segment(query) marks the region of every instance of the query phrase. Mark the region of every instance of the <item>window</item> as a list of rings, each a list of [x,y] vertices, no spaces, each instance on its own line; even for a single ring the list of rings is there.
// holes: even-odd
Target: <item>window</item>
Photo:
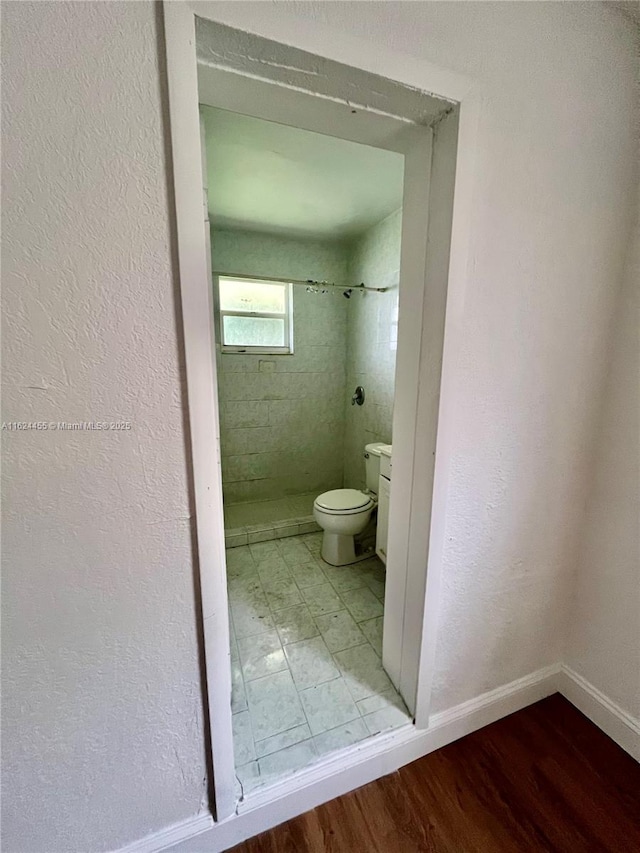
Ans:
[[[285,282],[267,282],[240,277],[218,276],[218,288],[220,315],[220,337],[223,352],[272,353],[293,353],[292,318],[292,285]]]

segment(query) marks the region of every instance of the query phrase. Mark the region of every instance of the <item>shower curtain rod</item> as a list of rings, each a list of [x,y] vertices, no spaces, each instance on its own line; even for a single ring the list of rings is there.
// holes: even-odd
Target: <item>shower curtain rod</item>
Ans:
[[[256,281],[275,282],[285,283],[310,287],[332,287],[339,288],[343,290],[353,290],[385,293],[388,288],[378,288],[367,286],[363,283],[356,285],[342,285],[331,282],[310,279],[306,280],[300,280],[283,277],[273,277],[232,273],[214,270],[213,274],[217,276],[222,276],[232,278],[243,278]]]

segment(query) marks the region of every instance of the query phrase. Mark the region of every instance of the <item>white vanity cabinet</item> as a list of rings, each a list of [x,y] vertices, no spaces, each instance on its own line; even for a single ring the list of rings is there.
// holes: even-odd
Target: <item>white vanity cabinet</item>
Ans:
[[[378,510],[376,536],[376,553],[386,566],[387,556],[390,487],[391,469],[391,446],[380,447],[380,471],[378,493]]]

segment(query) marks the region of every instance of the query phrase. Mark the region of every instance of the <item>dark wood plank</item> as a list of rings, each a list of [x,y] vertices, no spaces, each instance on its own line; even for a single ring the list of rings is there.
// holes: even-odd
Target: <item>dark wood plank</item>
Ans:
[[[529,853],[640,853],[640,766],[564,699],[557,694],[466,737],[356,791],[339,798],[232,849],[234,853]]]

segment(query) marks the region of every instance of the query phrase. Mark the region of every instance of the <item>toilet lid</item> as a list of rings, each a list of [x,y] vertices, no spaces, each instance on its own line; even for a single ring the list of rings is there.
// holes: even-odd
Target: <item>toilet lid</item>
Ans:
[[[328,510],[337,511],[343,511],[361,508],[370,503],[370,497],[359,491],[354,489],[337,489],[321,494],[316,500],[316,504],[320,507]]]

